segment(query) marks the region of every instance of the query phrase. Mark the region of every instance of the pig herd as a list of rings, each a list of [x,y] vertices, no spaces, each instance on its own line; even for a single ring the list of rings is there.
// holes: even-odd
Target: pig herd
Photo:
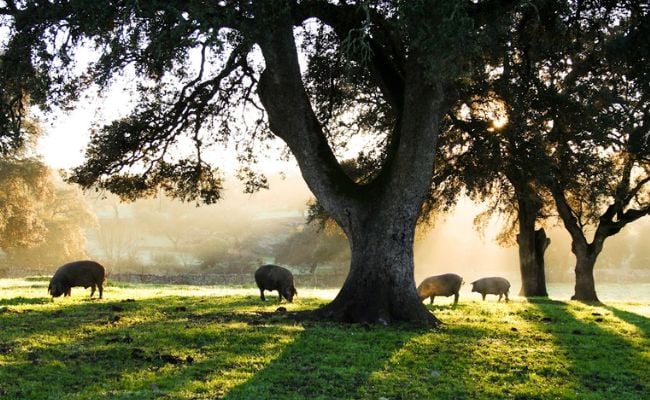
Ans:
[[[458,304],[460,286],[463,284],[463,278],[456,274],[448,273],[446,274],[432,276],[424,279],[417,289],[418,295],[421,301],[430,298],[430,304],[433,304],[435,296],[449,296],[454,295],[454,304]],[[481,294],[484,301],[487,294],[499,295],[498,302],[505,296],[505,302],[509,301],[508,295],[510,286],[509,281],[501,277],[486,277],[472,282],[472,292],[477,292]]]
[[[91,288],[91,299],[98,288],[100,300],[103,296],[103,288],[106,278],[105,268],[97,262],[87,260],[67,263],[57,269],[50,281],[47,292],[53,297],[70,296],[72,287],[78,287]],[[260,291],[260,297],[262,301],[266,300],[264,291],[278,291],[279,301],[284,299],[290,303],[297,294],[292,273],[287,269],[276,265],[268,264],[258,268],[254,275],[255,281]],[[417,288],[417,294],[421,300],[430,299],[430,305],[436,296],[449,296],[454,295],[454,304],[458,303],[460,287],[463,283],[463,278],[457,274],[448,273],[425,278]],[[505,296],[505,302],[509,301],[508,295],[510,284],[504,277],[486,277],[472,282],[472,292],[479,292],[484,300],[487,294],[499,295],[498,302]]]
[[[82,261],[76,261],[65,264],[58,268],[49,282],[48,292],[52,297],[71,296],[71,287],[78,287],[91,288],[90,298],[92,298],[97,288],[99,292],[99,299],[103,298],[103,287],[106,280],[106,275],[105,268],[100,264],[94,261],[86,260]],[[293,275],[288,269],[275,265],[268,265],[259,266],[254,275],[255,280],[260,292],[261,300],[265,301],[264,291],[278,291],[280,302],[284,297],[290,304],[297,293],[295,288]]]

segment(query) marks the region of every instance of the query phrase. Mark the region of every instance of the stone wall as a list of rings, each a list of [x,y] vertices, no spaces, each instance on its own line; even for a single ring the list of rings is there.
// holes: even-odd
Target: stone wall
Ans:
[[[142,274],[130,273],[113,273],[106,278],[112,281],[138,283],[163,284],[198,285],[246,286],[255,286],[255,283],[253,274],[197,274],[171,275]],[[341,287],[346,277],[346,274],[294,274],[294,278],[296,286],[309,287],[337,288]]]

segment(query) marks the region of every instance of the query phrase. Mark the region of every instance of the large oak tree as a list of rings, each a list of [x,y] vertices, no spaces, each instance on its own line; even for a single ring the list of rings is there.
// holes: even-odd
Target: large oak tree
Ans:
[[[253,159],[258,148],[247,139],[267,137],[269,131],[284,141],[293,154],[311,191],[346,233],[351,249],[350,274],[335,300],[315,313],[322,317],[346,321],[389,323],[400,320],[438,323],[416,296],[413,272],[413,241],[416,221],[430,189],[436,145],[441,120],[450,105],[456,101],[457,89],[471,64],[479,61],[483,40],[517,2],[513,1],[330,1],[141,1],[119,0],[101,2],[80,0],[46,2],[8,0],[0,10],[2,24],[11,32],[4,46],[3,62],[14,67],[2,76],[15,99],[32,92],[31,100],[47,106],[68,105],[86,85],[107,86],[121,71],[132,71],[140,78],[137,89],[138,101],[131,114],[107,125],[93,133],[85,164],[75,170],[72,180],[83,186],[105,188],[126,198],[150,195],[160,188],[181,199],[214,202],[220,198],[222,177],[218,169],[209,163],[206,147],[236,137],[242,144],[242,159]],[[361,183],[344,174],[335,151],[352,135],[366,133],[377,142],[374,174]],[[83,75],[75,67],[74,52],[83,44],[94,47],[100,54]],[[265,180],[243,169],[251,189],[267,184]],[[182,154],[173,150],[180,141],[193,145],[192,154]],[[16,113],[1,121],[16,126]]]

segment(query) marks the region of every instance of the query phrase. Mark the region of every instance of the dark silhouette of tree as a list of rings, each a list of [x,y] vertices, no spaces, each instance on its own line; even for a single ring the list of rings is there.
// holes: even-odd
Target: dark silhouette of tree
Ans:
[[[540,161],[543,145],[540,135],[547,120],[544,109],[540,109],[540,92],[532,85],[544,67],[558,56],[557,37],[570,28],[568,23],[574,12],[570,7],[562,8],[558,1],[537,4],[529,3],[511,16],[512,20],[489,54],[488,68],[482,67],[474,71],[474,78],[454,112],[449,112],[450,128],[443,136],[439,155],[437,177],[441,182],[433,188],[433,200],[442,197],[455,199],[462,193],[467,193],[473,200],[488,203],[487,209],[474,220],[481,227],[494,216],[506,217],[497,241],[503,245],[518,244],[521,284],[520,296],[547,296],[544,265],[544,254],[550,243],[543,226],[550,213],[552,198],[543,191],[538,179]],[[443,204],[432,208],[449,207]],[[572,43],[561,43],[568,47]]]
[[[598,301],[593,274],[594,265],[603,248],[606,239],[617,234],[627,225],[650,213],[650,95],[647,71],[643,73],[648,54],[647,45],[640,37],[648,28],[650,8],[636,4],[626,8],[615,4],[608,9],[584,9],[584,13],[601,22],[599,39],[593,46],[597,49],[584,67],[577,63],[574,69],[589,68],[591,78],[577,85],[579,89],[569,95],[581,106],[580,113],[566,113],[564,109],[570,102],[554,101],[556,135],[561,138],[554,153],[548,154],[552,173],[545,183],[554,198],[559,215],[572,240],[572,251],[576,257],[576,281],[573,299],[584,301]],[[641,49],[638,60],[631,60],[627,53]],[[562,117],[562,112],[574,117],[569,119]],[[618,35],[604,35],[612,30]]]
[[[460,193],[459,187],[467,188],[471,197],[492,202],[486,216],[497,212],[511,216],[518,226],[516,238],[519,248],[523,296],[546,296],[543,254],[549,242],[540,224],[550,215],[553,204],[573,240],[572,249],[577,258],[575,299],[597,301],[593,280],[593,265],[606,237],[616,233],[627,223],[647,214],[646,200],[648,189],[644,177],[647,173],[647,74],[642,73],[643,56],[632,61],[624,48],[631,42],[640,47],[639,33],[647,23],[647,9],[631,3],[620,4],[605,2],[571,3],[562,9],[551,3],[530,4],[515,15],[506,37],[493,53],[492,68],[475,71],[475,83],[466,95],[466,101],[450,117],[454,127],[443,137],[439,173],[443,183],[434,188],[439,191],[447,189],[452,198]],[[495,125],[499,112],[507,119],[507,124]],[[506,230],[502,238],[513,239],[515,229]],[[591,243],[586,239],[591,229],[596,232]]]
[[[298,1],[169,1],[165,2],[76,0],[60,3],[24,3],[10,0],[0,8],[1,22],[10,32],[2,62],[21,71],[22,76],[10,75],[2,77],[26,93],[32,93],[31,101],[52,106],[69,104],[83,88],[93,83],[105,88],[120,71],[133,70],[139,76],[138,102],[130,115],[94,131],[85,164],[75,170],[71,180],[83,186],[107,189],[127,199],[155,194],[158,189],[185,200],[217,201],[221,195],[222,175],[206,158],[205,147],[234,137],[241,139],[242,161],[254,161],[258,148],[254,139],[264,139],[271,132],[287,144],[312,192],[347,235],[351,249],[350,273],[335,301],[313,313],[319,317],[345,321],[388,323],[401,320],[435,324],[439,321],[418,301],[413,276],[413,242],[415,225],[430,188],[437,137],[444,114],[457,99],[457,90],[472,63],[481,61],[483,42],[519,2],[503,0],[469,1],[356,2]],[[336,156],[337,149],[358,133],[370,134],[375,143],[375,171],[362,185],[345,175]],[[83,76],[75,76],[73,53],[82,42],[98,49],[100,56]],[[266,180],[243,167],[242,174],[251,190],[266,186]],[[193,154],[185,155],[174,150],[182,139],[193,144]],[[243,124],[242,115],[249,115],[250,124]]]

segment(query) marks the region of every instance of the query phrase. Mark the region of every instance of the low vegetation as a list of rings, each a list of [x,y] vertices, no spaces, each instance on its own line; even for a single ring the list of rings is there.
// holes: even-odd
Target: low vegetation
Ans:
[[[289,317],[292,311],[314,308],[327,302],[302,289],[295,304],[282,304],[289,312],[278,312],[275,292],[267,303],[261,303],[256,290],[207,287],[135,285],[108,285],[104,300],[88,300],[88,290],[73,288],[71,298],[46,298],[46,279],[0,280],[0,398],[7,399],[272,399],[560,399],[641,399],[650,394],[650,302],[617,302],[597,306],[551,300],[527,301],[516,299],[507,304],[464,297],[455,308],[447,298],[432,308],[445,325],[436,332],[407,326],[395,327],[332,324],[311,321],[299,322]]]

